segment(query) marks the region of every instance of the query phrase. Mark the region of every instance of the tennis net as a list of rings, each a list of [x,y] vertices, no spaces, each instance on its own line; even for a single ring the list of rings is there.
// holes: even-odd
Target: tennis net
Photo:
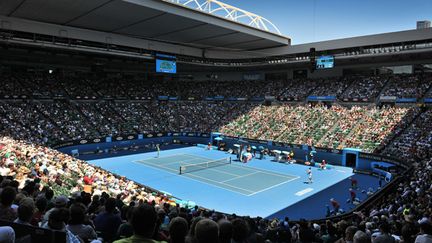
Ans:
[[[210,168],[231,164],[231,158],[230,157],[226,158],[212,161],[204,162],[205,163],[190,164],[180,165],[179,170],[179,174],[182,174],[197,171],[205,169]]]

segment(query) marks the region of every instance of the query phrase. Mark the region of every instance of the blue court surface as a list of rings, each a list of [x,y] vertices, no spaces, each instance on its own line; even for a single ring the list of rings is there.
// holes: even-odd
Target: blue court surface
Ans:
[[[321,170],[312,167],[313,183],[308,184],[306,171],[308,167],[303,165],[295,164],[286,164],[271,162],[271,157],[264,160],[254,159],[246,164],[236,162],[234,156],[215,150],[208,151],[197,147],[181,148],[161,151],[160,156],[155,152],[92,160],[88,162],[160,191],[167,192],[179,198],[192,201],[201,206],[222,212],[243,215],[267,217],[271,216],[279,217],[283,214],[296,209],[291,205],[301,205],[302,210],[308,206],[298,202],[302,201],[325,190],[327,195],[320,195],[326,198],[334,197],[328,189],[337,184],[345,188],[346,179],[353,175],[351,168],[340,167],[336,166],[329,170]],[[310,215],[319,218],[324,216],[325,203],[320,205],[318,215]],[[231,156],[232,160],[231,165],[227,159]],[[180,167],[185,172],[180,174]],[[217,165],[215,168],[210,165]],[[210,168],[206,168],[208,163]]]

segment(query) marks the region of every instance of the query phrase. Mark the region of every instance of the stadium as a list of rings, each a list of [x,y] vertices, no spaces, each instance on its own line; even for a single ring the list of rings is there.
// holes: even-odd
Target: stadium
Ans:
[[[0,3],[0,242],[176,242],[204,243],[221,242],[432,242],[432,29],[429,21],[419,21],[414,29],[294,44],[295,37],[289,37],[271,19],[216,0],[6,0]]]

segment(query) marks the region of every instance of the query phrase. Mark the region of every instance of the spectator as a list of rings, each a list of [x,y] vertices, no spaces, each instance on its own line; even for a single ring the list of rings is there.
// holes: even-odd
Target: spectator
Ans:
[[[61,196],[56,197],[53,202],[54,208],[52,208],[45,213],[43,219],[41,223],[42,226],[48,222],[49,216],[51,213],[53,211],[57,209],[66,208],[69,201],[69,199],[65,196],[61,195]]]
[[[197,243],[218,243],[219,237],[219,231],[217,223],[209,219],[202,219],[196,224],[195,231],[195,237],[197,241]],[[235,240],[233,236],[233,238],[234,242]],[[232,235],[234,236],[235,233]]]
[[[122,210],[126,210],[126,217],[127,221],[121,224],[118,229],[117,234],[117,238],[121,239],[131,237],[133,234],[133,228],[131,224],[132,212],[133,214],[134,207],[130,206],[124,206]]]
[[[188,225],[187,221],[183,218],[179,217],[175,217],[170,221],[169,226],[170,243],[184,243],[188,232]]]
[[[140,242],[147,243],[156,243],[161,241],[156,241],[151,239],[156,229],[157,215],[154,208],[147,204],[142,204],[135,208],[132,213],[131,222],[132,226],[134,230],[134,235],[128,238],[122,239],[114,242],[117,243],[136,243]]]
[[[359,230],[360,231],[357,231],[354,235],[353,239],[353,243],[371,243],[371,241],[370,236],[369,236],[365,233],[364,232]]]
[[[0,219],[3,220],[10,221],[14,221],[17,217],[17,213],[13,208],[12,210],[12,205],[15,199],[16,195],[16,190],[12,187],[9,186],[2,189],[0,196]]]
[[[93,240],[97,238],[97,235],[94,229],[89,225],[85,225],[84,223],[86,215],[85,214],[86,209],[84,204],[79,203],[75,203],[70,206],[70,218],[69,222],[66,227],[67,231],[68,230],[78,237],[86,242]]]
[[[40,195],[36,197],[35,208],[36,206],[36,211],[33,215],[33,217],[31,223],[34,226],[39,226],[39,224],[42,220],[46,210],[48,202],[44,195]]]
[[[383,222],[385,223],[381,223],[379,227],[379,233],[377,233],[375,237],[372,235],[373,240],[371,241],[374,243],[393,243],[395,242],[395,238],[390,234],[390,227],[387,223]]]
[[[94,223],[97,231],[100,231],[102,234],[102,238],[107,241],[111,241],[115,239],[117,231],[122,222],[119,212],[116,208],[116,202],[115,198],[108,198],[105,203],[105,207],[103,212],[99,213],[94,220]]]
[[[15,241],[15,232],[12,227],[8,226],[0,226],[0,243],[14,243]]]
[[[80,239],[77,237],[75,235],[65,228],[66,223],[69,219],[69,213],[67,209],[63,208],[55,208],[55,209],[51,211],[47,224],[43,227],[45,228],[53,230],[64,231],[66,232],[66,242],[69,243],[81,243]]]
[[[432,241],[432,226],[430,222],[429,221],[425,221],[420,224],[420,234],[416,237],[415,242],[416,243],[431,243]]]
[[[17,223],[30,226],[32,225],[31,222],[33,215],[35,211],[35,207],[34,202],[32,198],[25,198],[20,201],[18,209],[18,218],[13,222]]]
[[[353,226],[350,226],[346,228],[345,233],[345,243],[352,243],[353,241],[354,236],[357,231],[357,227]]]
[[[218,221],[219,231],[219,242],[222,243],[231,243],[233,232],[233,224],[229,221],[225,219],[222,219]]]

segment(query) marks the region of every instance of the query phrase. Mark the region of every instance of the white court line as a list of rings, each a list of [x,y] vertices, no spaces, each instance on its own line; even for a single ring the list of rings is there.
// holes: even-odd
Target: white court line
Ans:
[[[291,180],[288,180],[284,182],[277,184],[261,190],[259,191],[257,191],[249,195],[246,196],[251,196],[256,194],[259,193],[266,191],[273,188],[284,184],[300,178],[301,177],[294,177],[296,178],[292,178]]]
[[[264,169],[253,167],[248,167],[234,164],[230,164],[237,167],[246,169],[252,171],[259,171],[265,174],[287,178],[297,177],[297,176],[289,174],[286,174],[276,173],[272,171]]]
[[[219,172],[220,173],[221,173],[237,177],[240,175],[236,174],[235,174],[220,170],[218,170],[218,167],[211,167],[209,168],[205,168],[205,169]],[[203,163],[214,161],[215,161],[214,159],[206,158],[206,157],[190,155],[191,156],[196,157],[200,157],[198,158],[194,158],[196,159],[200,159],[200,160],[204,158],[205,158],[209,161],[203,161]],[[222,166],[231,165],[233,164],[231,164],[227,164],[225,165]],[[192,165],[194,164],[189,164]],[[201,164],[200,162],[199,164]]]
[[[254,172],[252,173],[240,176],[237,176],[237,177],[222,181],[223,182],[225,183],[226,182],[234,180],[245,177],[250,176],[261,172]]]
[[[136,162],[141,163],[143,164],[148,165],[158,164],[156,163],[150,162],[143,160],[137,160],[132,162]],[[173,164],[177,164],[180,162],[173,162],[169,163],[165,163],[162,165],[168,165],[168,166]]]
[[[179,161],[167,163],[163,163],[163,162],[160,164],[167,165],[177,164],[181,165],[182,163],[186,163],[190,161],[196,160],[200,160],[198,158],[196,159],[187,159],[187,161]],[[158,162],[154,163],[156,162],[150,161],[149,159],[146,159],[142,160],[135,160],[132,162],[139,162],[145,164],[151,164],[151,165],[155,164],[159,164]],[[156,159],[158,158],[153,158]]]
[[[202,156],[189,154],[183,154],[190,157],[192,157],[190,156],[195,157],[209,159],[211,160],[213,158],[210,158]]]
[[[297,196],[301,196],[314,190],[312,189],[314,188],[306,188],[306,189],[299,191],[294,194]]]
[[[156,167],[167,169],[167,170],[172,171],[178,172],[178,170],[175,170],[171,168],[163,166],[156,164],[150,164],[137,161],[133,161],[131,162],[142,164],[140,165],[145,165],[151,167],[155,166]],[[171,173],[173,172],[168,172]]]
[[[160,159],[165,158],[175,157],[176,156],[186,155],[188,154],[179,153],[177,154],[168,155],[159,157],[153,157],[147,158],[140,160],[135,160],[137,161],[152,160]]]
[[[222,189],[227,190],[232,192],[241,194],[247,196],[251,195],[249,194],[245,194],[238,191],[235,191],[228,188],[223,187],[210,183],[204,181],[191,178],[188,176],[191,176],[199,178],[216,183],[225,185],[229,187],[235,188],[240,190],[245,191],[252,193],[254,191],[252,191],[238,187],[227,184],[226,184],[219,182],[203,177],[188,173],[187,176],[183,176],[186,177],[188,179],[195,181],[212,186]],[[179,175],[177,170],[174,170],[170,168],[157,165],[153,165],[155,164],[151,165],[147,165],[148,166],[153,168],[154,169],[158,170],[177,175]],[[171,171],[175,171],[177,173],[169,172]],[[146,164],[144,163],[140,163],[142,166],[142,164],[146,165]],[[168,171],[164,170],[167,169],[168,169]]]
[[[346,171],[340,170],[335,170],[342,173],[348,173]]]
[[[231,163],[230,165],[245,169],[251,171],[261,171],[262,173],[271,175],[276,176],[287,178],[297,177],[295,175],[287,174],[276,173],[272,171],[264,169],[253,167],[249,167],[233,164],[235,163]],[[204,158],[207,159],[212,160],[212,159],[207,157],[195,155],[185,154],[184,155],[188,156]]]
[[[218,167],[215,167],[211,168],[207,168],[207,170],[217,171],[217,172],[233,176],[237,177],[240,175],[236,174],[235,174],[223,171],[222,170],[218,170]],[[221,165],[224,166],[226,165]],[[229,165],[228,163],[227,165]]]
[[[230,187],[235,188],[240,190],[245,191],[252,193],[255,191],[253,191],[239,187],[233,186],[232,185],[217,181],[209,179],[208,178],[199,176],[191,173],[187,173],[186,176],[187,177],[189,178],[189,175],[190,176],[213,182],[217,184],[221,184]],[[201,180],[197,180],[190,178],[193,180],[210,185],[216,186],[216,187],[220,188],[234,192],[239,193],[243,195],[249,196],[251,194],[246,194],[236,191],[231,190],[224,187],[222,187],[212,184],[205,182],[204,182]]]
[[[177,162],[163,163],[158,164],[160,163],[156,163],[144,160],[136,160],[132,162],[138,162],[143,164],[150,165],[150,166],[156,164],[160,166],[161,166],[161,164],[164,165],[161,167],[170,166],[168,165],[179,164],[177,165],[182,166],[182,163],[184,163],[184,160],[183,162],[175,161]],[[188,162],[194,160],[199,160],[197,159],[189,159]],[[183,165],[191,165],[194,163],[190,164],[186,164],[187,162]]]
[[[201,160],[202,162],[202,158],[195,158],[193,159],[189,159],[186,161],[179,161],[168,163],[163,163],[163,168],[168,168],[164,166],[168,166],[173,164],[177,164],[180,166],[178,167],[185,165],[194,165],[194,163],[188,163],[195,160]],[[202,168],[205,169],[215,171],[232,176],[239,176],[239,175],[223,171],[219,170],[218,171],[216,166],[215,168]],[[160,165],[158,163],[154,163],[147,160],[136,160],[132,162],[137,162],[151,166],[155,164],[157,164],[159,167]],[[213,160],[208,160],[210,161],[204,161],[203,163],[207,162],[211,162]],[[199,164],[201,164],[200,162]]]
[[[187,164],[191,161],[200,160],[202,161],[202,159],[196,158],[194,159],[188,159],[180,161],[178,161],[176,162],[182,165],[189,165],[191,164]]]
[[[209,179],[204,177],[189,173],[187,177],[190,179],[209,185],[213,186],[233,192],[235,192],[243,195],[250,196],[254,195],[284,184],[300,178],[299,176],[295,176],[288,174],[283,174],[275,173],[271,171],[259,168],[242,166],[234,164],[227,164],[233,166],[247,170],[253,172],[247,175],[255,174],[259,172],[265,174],[276,176],[284,178],[291,178],[285,181],[263,189],[258,191],[253,191],[228,184],[224,183],[225,181],[221,182]],[[209,183],[201,181],[206,180],[219,184],[226,185],[224,186],[235,188],[244,191],[251,192],[251,194],[246,194],[236,191],[231,190],[224,187],[222,187]],[[228,181],[232,180],[237,179],[245,176],[240,176],[222,171],[215,168],[207,168],[210,170],[216,171],[216,172],[228,174],[237,177],[228,180]],[[207,157],[185,154],[181,154],[181,155],[190,157],[201,158],[212,161],[212,159]],[[177,171],[170,168],[164,167],[165,166],[155,165],[161,168],[167,169],[171,171]],[[203,179],[201,180],[197,180],[190,178],[190,176]],[[153,166],[156,164],[151,164],[149,166]],[[167,157],[172,157],[171,155]]]

